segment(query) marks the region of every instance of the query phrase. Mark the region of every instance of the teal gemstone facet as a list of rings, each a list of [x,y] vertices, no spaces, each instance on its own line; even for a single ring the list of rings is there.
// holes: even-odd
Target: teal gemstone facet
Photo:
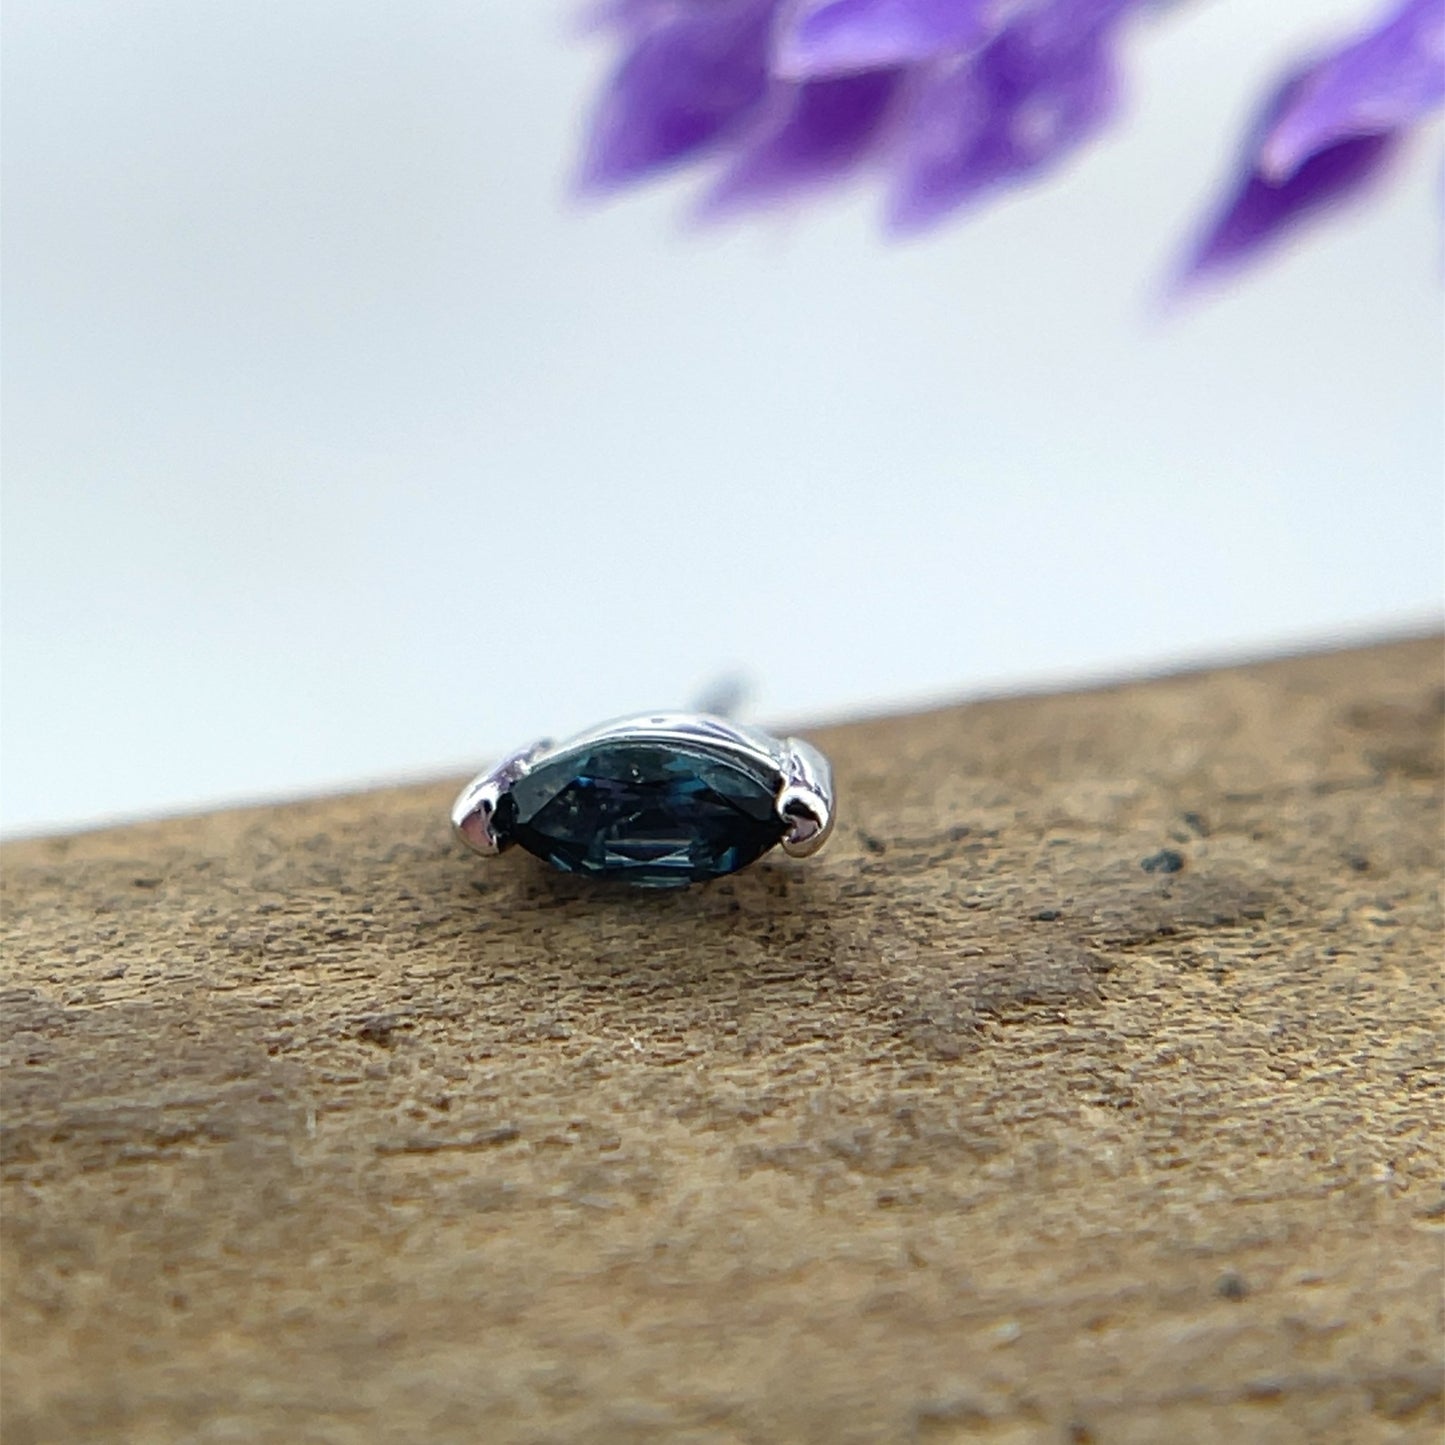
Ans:
[[[774,802],[780,778],[748,760],[694,743],[620,738],[586,745],[546,761],[515,782],[497,804],[495,823],[498,835],[563,870],[650,887],[676,887],[720,877],[747,866],[782,839],[785,824],[776,816]]]

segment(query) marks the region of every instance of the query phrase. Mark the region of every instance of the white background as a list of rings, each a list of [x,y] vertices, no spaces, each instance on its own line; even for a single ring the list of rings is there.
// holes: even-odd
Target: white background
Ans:
[[[741,668],[754,682],[754,717],[798,720],[1428,624],[1442,599],[1439,131],[1416,148],[1390,190],[1210,302],[1161,316],[1159,285],[1222,178],[1249,112],[1283,65],[1372,12],[1357,2],[1179,4],[1130,45],[1130,113],[1109,138],[1045,184],[907,246],[885,243],[864,192],[788,218],[698,235],[683,225],[687,182],[588,211],[566,201],[584,110],[608,56],[573,32],[569,7],[532,0],[9,0],[6,9],[6,385],[3,812],[10,832],[473,767],[504,746],[621,712],[686,702],[716,674]]]

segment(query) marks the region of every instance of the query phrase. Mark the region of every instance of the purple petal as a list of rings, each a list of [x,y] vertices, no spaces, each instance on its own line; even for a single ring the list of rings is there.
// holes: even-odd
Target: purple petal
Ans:
[[[667,9],[632,6],[619,23],[638,27],[631,49],[605,89],[591,123],[581,185],[590,191],[611,189],[694,157],[741,122],[760,104],[768,89],[767,58],[775,0],[713,0]],[[663,17],[646,24],[648,14]]]
[[[800,0],[781,25],[773,69],[786,79],[818,78],[908,64],[980,45],[990,32],[994,0]]]
[[[1149,0],[1036,0],[1032,7],[1024,7],[1021,15],[1008,27],[1034,49],[1041,52],[1060,51],[1102,38],[1106,32],[1113,30],[1129,11],[1142,8]]]
[[[884,131],[902,82],[902,72],[895,70],[876,71],[778,87],[774,112],[751,140],[744,142],[736,159],[702,203],[705,216],[721,214],[772,201],[785,194],[810,189],[841,178],[872,153]]]
[[[1250,169],[1198,244],[1182,275],[1182,285],[1233,270],[1279,244],[1302,222],[1357,195],[1383,173],[1397,146],[1397,134],[1353,136],[1311,155],[1286,179],[1277,183]]]
[[[1388,133],[1406,127],[1445,99],[1445,7],[1437,0],[1405,0],[1390,18],[1316,67],[1276,120],[1260,151],[1260,170],[1275,181],[1287,177],[1316,152],[1347,138]]]
[[[1279,178],[1265,171],[1261,162],[1262,151],[1281,123],[1311,91],[1317,76],[1332,63],[1328,61],[1291,75],[1266,102],[1243,149],[1243,161],[1237,186],[1202,233],[1174,286],[1182,291],[1204,278],[1232,271],[1281,243],[1305,221],[1357,197],[1385,173],[1403,135],[1400,130],[1346,136],[1307,156],[1287,174]]]
[[[890,223],[903,230],[922,228],[986,191],[1052,166],[1099,129],[1115,108],[1117,85],[1111,49],[1112,29],[1100,22],[1078,31],[1060,23],[1056,12],[1011,27],[977,56],[936,68],[914,99],[898,154],[899,173],[890,208]],[[1055,6],[1054,11],[1091,8],[1103,15],[1107,7]],[[1110,18],[1123,7],[1111,8]]]

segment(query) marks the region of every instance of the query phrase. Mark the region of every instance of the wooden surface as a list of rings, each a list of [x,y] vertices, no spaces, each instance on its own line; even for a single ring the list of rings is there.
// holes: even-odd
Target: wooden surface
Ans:
[[[11,845],[5,858],[4,1442],[327,1442],[1106,1442],[1439,1440],[1442,1331],[1441,647],[1430,639],[1065,696],[999,701],[820,732],[838,767],[843,819],[828,852],[672,897],[598,891],[513,856],[485,864],[452,846],[444,820],[454,782]]]

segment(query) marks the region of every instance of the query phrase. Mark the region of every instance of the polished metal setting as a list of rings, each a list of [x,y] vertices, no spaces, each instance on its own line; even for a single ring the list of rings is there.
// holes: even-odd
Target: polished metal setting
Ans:
[[[697,748],[715,757],[730,758],[773,779],[774,811],[782,828],[781,847],[790,857],[801,858],[814,854],[826,843],[834,823],[834,792],[830,762],[817,748],[797,737],[780,738],[715,715],[703,713],[653,713],[611,721],[555,744],[546,739],[510,754],[471,781],[458,796],[450,817],[456,834],[470,849],[484,856],[496,856],[510,845],[494,828],[498,806],[508,790],[532,770],[551,761],[598,744],[622,741]]]
[[[484,856],[496,856],[510,845],[496,834],[493,825],[497,806],[506,790],[527,772],[532,764],[547,752],[551,741],[545,739],[509,755],[491,769],[472,780],[459,796],[452,810],[452,824],[457,836],[474,851]]]
[[[777,794],[776,811],[787,827],[781,844],[785,852],[794,857],[805,857],[814,854],[826,843],[833,827],[833,792],[831,766],[821,752],[801,739],[791,737],[783,740],[787,753],[785,782]]]

